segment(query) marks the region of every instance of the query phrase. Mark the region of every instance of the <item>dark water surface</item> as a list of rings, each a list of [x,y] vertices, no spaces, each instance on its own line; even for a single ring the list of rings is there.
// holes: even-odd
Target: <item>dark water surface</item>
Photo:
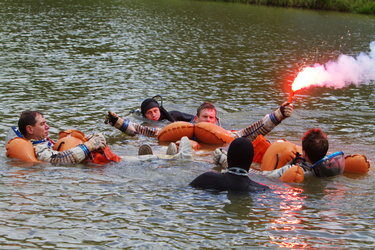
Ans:
[[[110,109],[124,116],[144,99],[159,94],[164,96],[164,107],[193,113],[202,101],[207,100],[216,103],[224,128],[241,129],[278,107],[287,97],[291,80],[302,66],[336,60],[340,54],[355,56],[362,52],[369,53],[369,43],[375,40],[375,18],[371,16],[248,6],[236,4],[180,0],[100,1],[13,1],[1,1],[0,28],[0,82],[1,108],[0,131],[1,141],[0,174],[0,247],[5,248],[124,248],[223,248],[227,247],[370,248],[375,246],[374,171],[364,176],[342,176],[324,179],[314,179],[301,184],[290,185],[251,174],[251,178],[269,185],[273,190],[267,193],[234,196],[226,193],[212,193],[192,189],[187,185],[197,175],[212,168],[209,152],[197,152],[195,162],[164,161],[124,162],[103,167],[38,165],[31,167],[11,161],[5,157],[4,141],[10,125],[16,124],[20,112],[26,109],[38,109],[45,114],[51,126],[51,137],[56,138],[60,130],[74,128],[87,132],[103,132],[113,150],[120,155],[136,155],[138,146],[146,142],[152,145],[157,153],[166,150],[153,139],[143,137],[129,138],[103,122],[105,112]],[[296,96],[294,116],[286,120],[267,136],[271,141],[282,137],[298,144],[303,133],[309,128],[320,127],[329,134],[330,151],[343,150],[346,154],[363,153],[374,163],[375,143],[375,100],[374,81],[341,89],[315,88],[302,91]]]

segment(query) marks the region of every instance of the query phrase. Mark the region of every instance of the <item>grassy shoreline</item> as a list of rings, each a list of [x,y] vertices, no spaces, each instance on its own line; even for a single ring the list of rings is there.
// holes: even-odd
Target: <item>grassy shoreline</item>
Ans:
[[[375,15],[375,0],[214,0],[219,1],[250,4],[262,5],[275,6],[296,8],[300,8],[322,10],[326,10],[346,12],[361,14],[366,14]]]

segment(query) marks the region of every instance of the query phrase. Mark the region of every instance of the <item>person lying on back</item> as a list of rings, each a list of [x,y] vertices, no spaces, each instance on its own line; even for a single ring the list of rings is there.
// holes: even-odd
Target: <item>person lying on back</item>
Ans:
[[[336,152],[327,156],[326,156],[329,146],[328,138],[321,128],[313,128],[305,132],[302,139],[302,156],[298,152],[293,160],[289,162],[285,165],[275,170],[269,171],[261,171],[260,173],[265,176],[272,178],[279,178],[289,169],[296,165],[300,166],[304,172],[304,177],[312,177],[310,176],[323,177],[334,176],[342,173],[343,169],[343,152]],[[226,152],[222,149],[216,149],[213,154],[214,163],[222,168],[225,168],[230,165],[227,161]],[[335,161],[330,161],[333,157]]]
[[[49,127],[46,120],[41,112],[37,111],[23,111],[20,116],[18,123],[18,128],[24,138],[31,141],[35,151],[37,159],[40,161],[48,162],[56,164],[79,163],[86,159],[92,151],[105,147],[106,141],[103,135],[99,133],[94,135],[86,142],[68,150],[60,152],[52,149],[54,142],[48,137],[49,131]]]
[[[282,176],[282,174],[294,165],[298,165],[304,170],[304,178],[314,176],[319,177],[323,177],[334,176],[342,173],[343,167],[340,162],[336,162],[329,166],[325,165],[323,161],[324,161],[329,148],[329,144],[327,135],[319,128],[313,128],[305,132],[302,139],[302,155],[297,153],[296,157],[292,161],[288,163],[284,166],[274,171],[263,171],[263,175],[274,178],[278,178]],[[341,158],[343,159],[343,152],[336,152],[338,153],[342,153]],[[334,154],[330,155],[333,156]]]
[[[274,128],[283,120],[288,117],[290,117],[293,111],[293,105],[287,102],[285,102],[278,108],[273,112],[264,116],[263,118],[243,129],[235,132],[230,132],[234,138],[245,137],[253,140],[259,135],[266,135]],[[128,135],[133,136],[139,134],[144,135],[150,137],[157,137],[160,132],[163,128],[156,128],[144,126],[130,121],[129,119],[123,119],[113,112],[109,111],[106,117],[105,122],[117,128]],[[206,122],[217,124],[219,123],[215,106],[209,102],[205,102],[197,108],[197,113],[193,120],[193,123]]]
[[[265,191],[269,189],[266,185],[260,184],[251,180],[248,175],[248,171],[253,159],[254,151],[252,143],[247,138],[236,138],[229,146],[227,158],[228,162],[228,171],[224,173],[212,172],[214,171],[206,172],[195,178],[190,184],[190,186],[201,189],[205,189],[221,191],[252,192],[261,191]]]

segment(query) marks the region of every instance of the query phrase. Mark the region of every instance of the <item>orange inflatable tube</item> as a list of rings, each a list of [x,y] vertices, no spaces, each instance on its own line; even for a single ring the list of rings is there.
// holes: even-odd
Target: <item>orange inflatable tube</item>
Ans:
[[[256,163],[261,163],[264,155],[267,150],[271,144],[263,135],[258,135],[254,141],[252,142],[254,149],[254,155],[253,162]]]
[[[345,157],[345,164],[344,173],[351,173],[364,174],[368,172],[370,167],[370,163],[367,159],[366,156],[359,154],[355,154],[353,155],[349,155]]]
[[[75,147],[87,141],[87,140],[83,132],[76,130],[65,130],[67,131],[63,131],[59,132],[59,140],[54,144],[53,149],[57,151],[64,151]]]
[[[86,142],[87,140],[87,139],[84,134],[84,133],[78,130],[70,129],[69,130],[61,131],[59,133],[59,139],[69,136],[71,136],[81,140],[82,142]]]
[[[32,144],[29,140],[20,137],[16,137],[10,140],[9,140],[7,144],[6,145],[6,156],[10,158],[14,158],[19,159],[26,162],[30,162],[34,163],[39,162],[37,159],[34,148]]]
[[[264,154],[262,159],[261,166],[261,171],[269,171],[280,168],[281,167],[295,158],[297,152],[301,154],[302,154],[302,148],[299,146],[290,142],[286,141],[277,141],[279,142],[272,143],[268,148]]]
[[[293,166],[285,171],[279,179],[284,182],[291,183],[302,183],[304,180],[304,173],[303,169],[299,166],[297,165],[293,165]]]
[[[162,129],[158,136],[158,140],[161,142],[175,142],[186,136],[190,139],[195,139],[199,142],[207,144],[223,144],[230,143],[234,139],[227,130],[215,124],[210,123],[206,122],[201,122],[196,124],[192,124],[187,122],[180,121],[169,124]]]
[[[224,144],[232,142],[234,139],[227,130],[215,124],[210,123],[206,122],[200,122],[194,125],[194,135],[196,139],[200,142],[208,144]]]
[[[177,121],[179,122],[174,122],[164,127],[160,132],[158,136],[158,140],[162,142],[175,142],[179,140],[183,137],[186,136],[190,139],[194,138],[193,137],[194,131],[194,125],[190,123],[182,121]]]
[[[61,152],[75,147],[84,142],[80,139],[69,135],[70,136],[65,137],[60,139],[54,144],[53,149],[57,151],[61,151]]]

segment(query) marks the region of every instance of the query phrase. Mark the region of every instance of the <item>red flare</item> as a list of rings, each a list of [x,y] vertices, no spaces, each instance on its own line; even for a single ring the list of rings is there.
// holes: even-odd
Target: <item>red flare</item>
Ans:
[[[295,91],[292,91],[289,96],[288,101],[288,103],[292,103],[294,95],[295,95]]]

